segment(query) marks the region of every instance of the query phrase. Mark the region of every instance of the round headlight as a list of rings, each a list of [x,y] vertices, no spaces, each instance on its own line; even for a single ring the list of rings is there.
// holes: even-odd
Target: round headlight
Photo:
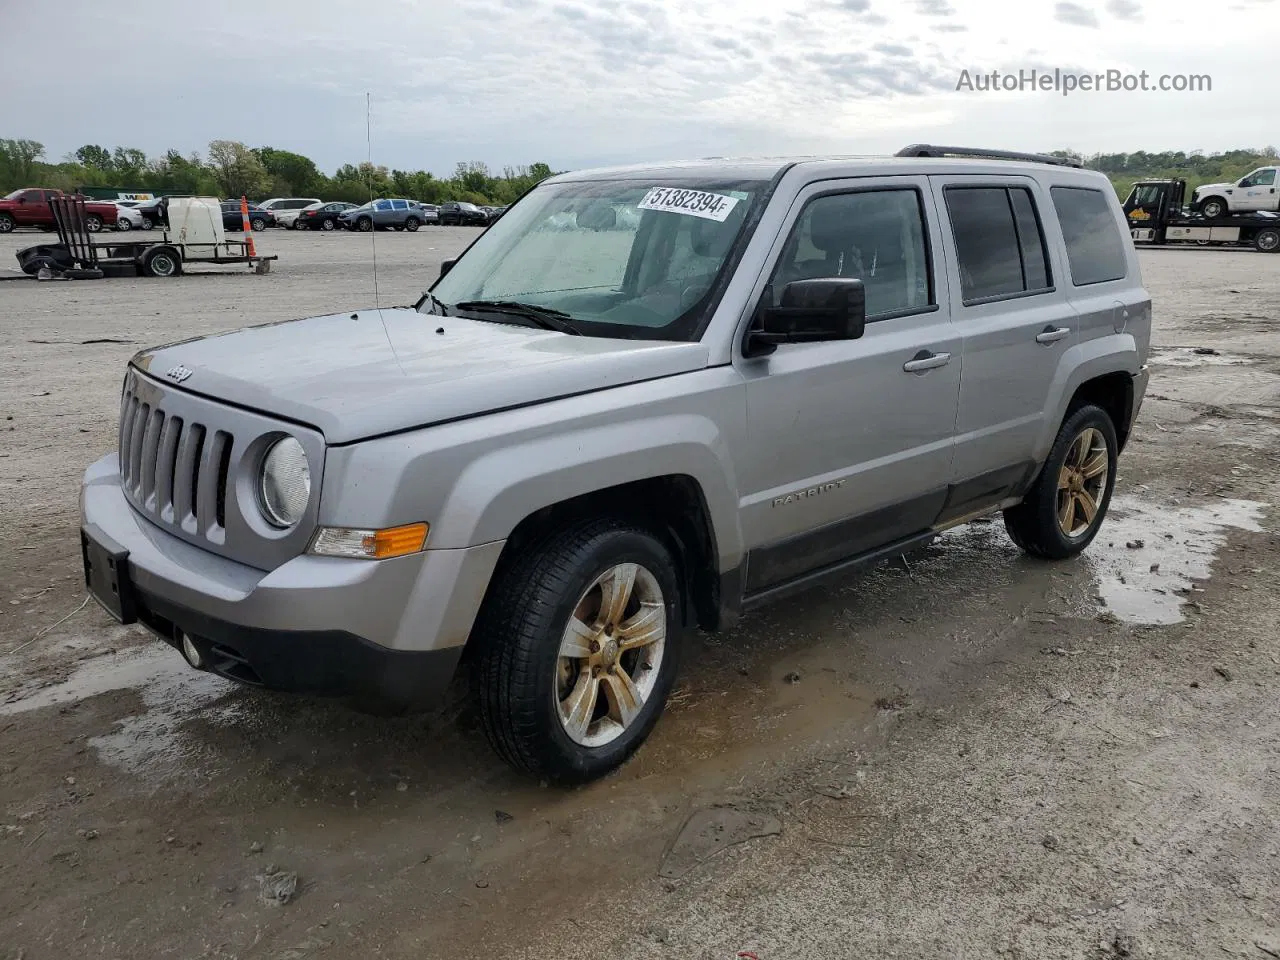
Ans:
[[[292,527],[301,519],[310,498],[311,481],[308,461],[302,445],[293,437],[286,437],[273,444],[264,458],[259,486],[261,507],[268,521],[280,528]]]

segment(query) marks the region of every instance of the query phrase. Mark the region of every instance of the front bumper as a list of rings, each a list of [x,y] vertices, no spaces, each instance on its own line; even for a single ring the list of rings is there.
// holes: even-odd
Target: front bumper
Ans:
[[[168,533],[136,514],[120,489],[116,454],[110,454],[88,468],[81,491],[82,536],[87,553],[119,555],[127,598],[123,611],[126,622],[136,620],[176,647],[188,636],[208,669],[235,680],[294,692],[355,697],[394,709],[423,708],[438,699],[452,677],[502,546],[502,541],[457,550],[428,550],[412,556],[377,562],[303,555],[267,572],[209,553]]]

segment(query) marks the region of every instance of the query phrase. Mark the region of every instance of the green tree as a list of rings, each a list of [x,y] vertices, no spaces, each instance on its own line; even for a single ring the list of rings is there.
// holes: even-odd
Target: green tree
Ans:
[[[86,167],[95,169],[105,173],[110,173],[112,169],[112,155],[110,151],[100,145],[88,144],[77,149],[74,154],[75,161]]]
[[[226,197],[238,197],[243,196],[260,197],[270,184],[270,176],[259,157],[241,142],[224,140],[213,140],[209,146],[209,167],[216,183]]]
[[[325,179],[311,159],[299,154],[270,147],[260,147],[253,150],[267,172],[273,179],[280,193],[298,196],[316,196]]]
[[[44,145],[36,141],[25,139],[0,139],[0,178],[6,191],[19,187],[34,185],[37,167],[45,165],[37,163],[44,154]]]
[[[118,146],[113,150],[110,171],[121,184],[135,185],[142,179],[148,167],[148,161],[144,152],[135,148],[127,148]]]

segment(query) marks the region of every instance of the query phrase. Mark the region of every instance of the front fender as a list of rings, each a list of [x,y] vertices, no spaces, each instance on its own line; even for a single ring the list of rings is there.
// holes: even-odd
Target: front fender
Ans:
[[[1131,333],[1120,333],[1092,339],[1074,346],[1063,354],[1050,387],[1046,409],[1049,415],[1045,419],[1035,450],[1036,461],[1042,463],[1048,456],[1072,398],[1081,385],[1095,378],[1114,373],[1138,374],[1141,367],[1138,343]]]
[[[742,556],[742,533],[738,522],[736,488],[728,446],[713,420],[694,414],[672,414],[618,425],[598,426],[541,437],[492,451],[469,464],[459,477],[443,506],[439,527],[432,529],[433,545],[450,547],[504,540],[524,518],[541,509],[578,496],[639,480],[671,475],[690,476],[702,489],[723,570],[736,565]]]

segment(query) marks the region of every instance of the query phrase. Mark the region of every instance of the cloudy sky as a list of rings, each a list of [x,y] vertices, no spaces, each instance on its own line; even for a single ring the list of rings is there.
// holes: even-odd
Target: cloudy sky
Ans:
[[[61,2],[56,5],[0,0],[0,37],[4,37],[0,136],[37,139],[54,159],[87,142],[189,152],[222,137],[311,155],[325,171],[365,158],[365,93],[372,94],[373,160],[389,166],[448,173],[459,160],[483,160],[493,168],[542,160],[556,169],[693,156],[804,153],[881,153],[918,141],[1024,149],[1133,150],[1222,149],[1280,141],[1273,119],[1275,47],[1280,37],[1280,0],[1071,0],[264,0]],[[1209,74],[1212,92],[988,92],[956,88],[963,74],[1032,70],[1105,73]],[[52,51],[55,39],[74,68],[57,69]],[[191,10],[177,27],[177,9]]]

